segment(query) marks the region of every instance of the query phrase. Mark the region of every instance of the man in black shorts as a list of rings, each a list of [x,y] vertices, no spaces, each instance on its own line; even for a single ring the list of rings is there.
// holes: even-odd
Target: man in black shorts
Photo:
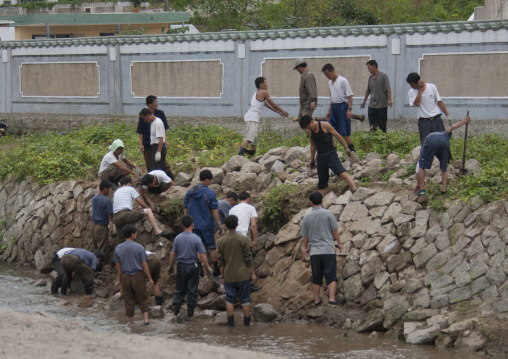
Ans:
[[[344,180],[352,191],[356,191],[357,188],[352,177],[348,175],[337,155],[337,151],[333,142],[333,136],[344,147],[348,157],[351,152],[342,136],[326,121],[315,121],[309,116],[302,116],[299,121],[300,127],[306,130],[311,146],[311,156],[310,169],[315,168],[316,164],[314,159],[317,151],[317,169],[319,182],[318,189],[321,194],[325,196],[328,185],[329,175],[330,169],[338,176]]]
[[[337,279],[336,275],[337,267],[334,240],[336,240],[340,251],[342,251],[342,246],[338,232],[338,225],[334,215],[331,211],[327,210],[322,207],[322,196],[320,192],[315,192],[310,195],[309,199],[312,210],[304,218],[301,229],[301,234],[303,237],[306,256],[310,254],[312,276],[311,280],[314,294],[314,305],[317,306],[321,305],[320,290],[322,284],[323,274],[329,291],[329,305],[337,305],[335,294],[337,286]]]

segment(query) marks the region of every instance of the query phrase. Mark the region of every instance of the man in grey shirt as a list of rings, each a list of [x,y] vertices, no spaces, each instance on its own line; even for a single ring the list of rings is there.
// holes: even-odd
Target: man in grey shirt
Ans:
[[[392,106],[390,85],[388,76],[384,73],[378,70],[378,65],[375,60],[371,60],[366,63],[368,70],[371,74],[368,81],[368,86],[363,101],[360,106],[363,109],[370,94],[370,99],[368,111],[368,116],[371,132],[377,131],[377,127],[386,133],[387,113],[387,108]]]
[[[300,103],[300,108],[298,118],[299,118],[305,115],[311,116],[316,108],[317,104],[317,87],[314,75],[307,69],[307,65],[306,61],[302,58],[298,58],[295,62],[294,70],[296,70],[301,76],[299,91]]]
[[[301,229],[301,234],[303,238],[306,256],[310,254],[312,276],[311,280],[314,294],[314,305],[319,306],[322,302],[320,296],[320,289],[322,285],[322,279],[324,274],[329,292],[329,305],[337,305],[335,298],[337,283],[336,273],[337,269],[334,240],[336,240],[340,251],[342,251],[342,244],[339,237],[338,230],[338,224],[332,212],[323,208],[322,203],[323,195],[319,192],[314,192],[309,197],[310,205],[312,209],[304,218]]]
[[[218,209],[219,219],[222,225],[223,223],[224,225],[224,220],[229,214],[230,209],[237,204],[238,200],[238,195],[234,192],[229,192],[226,196],[226,198],[218,201]]]

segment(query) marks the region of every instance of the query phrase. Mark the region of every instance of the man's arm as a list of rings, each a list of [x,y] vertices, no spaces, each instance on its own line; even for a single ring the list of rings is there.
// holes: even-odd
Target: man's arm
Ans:
[[[254,266],[252,252],[247,240],[246,239],[244,243],[243,241],[243,254],[244,262],[247,266],[249,271],[251,274],[251,278],[253,283],[257,280],[254,269]]]
[[[146,201],[146,202],[152,210],[153,211],[155,211],[155,206],[153,202],[149,197],[148,190],[144,188],[142,188],[143,195],[143,199],[147,200]]]
[[[346,118],[349,119],[351,118],[351,112],[353,100],[353,96],[351,95],[352,96],[348,96],[348,108],[346,114]]]
[[[149,206],[142,200],[141,196],[140,196],[135,199],[135,200],[142,208],[149,209]]]
[[[278,106],[270,97],[267,91],[263,89],[262,94],[262,95],[266,101],[265,105],[270,109],[275,112],[280,114],[281,116],[286,117],[288,116],[288,113]]]
[[[310,141],[310,163],[309,165],[311,169],[315,168],[315,161],[316,147],[314,141],[312,140],[310,130],[306,130],[308,136]]]
[[[466,116],[462,121],[457,123],[453,125],[449,128],[448,128],[447,132],[450,133],[456,129],[466,124],[470,123],[471,119],[469,116]]]
[[[257,242],[257,218],[255,217],[251,217],[250,221],[252,237],[252,241],[251,245],[253,249],[256,246]]]
[[[309,94],[311,109],[315,110],[317,103],[317,87],[315,79],[313,75],[310,75],[305,78],[305,86]]]
[[[387,90],[388,102],[388,106],[391,107],[392,107],[391,93],[391,89],[390,88]]]
[[[338,231],[338,229],[337,229],[333,231],[332,230],[332,234],[335,240],[337,241],[339,249],[339,252],[342,252],[343,247],[341,242],[340,239]]]
[[[219,229],[218,230],[219,234],[222,234],[222,228],[221,223],[219,217],[218,210],[217,208],[213,208],[212,210],[211,208],[211,212],[214,219],[217,224]],[[185,214],[185,209],[184,212]]]
[[[325,116],[325,119],[328,121],[331,114],[331,106],[332,104],[331,101],[327,112]]]
[[[176,252],[171,251],[169,262],[169,274],[173,273],[174,271],[174,267],[173,267],[175,260],[176,256]]]
[[[146,261],[142,262],[142,267],[144,271],[144,272],[148,279],[151,287],[153,288],[154,287],[154,283],[152,278],[150,274],[149,268]]]
[[[137,173],[136,172],[131,170],[127,167],[123,165],[120,161],[115,161],[117,162],[112,163],[116,166],[121,170],[134,176],[137,177]],[[123,161],[127,164],[131,163],[129,162],[131,161],[126,162],[125,159]],[[130,165],[134,168],[138,166],[132,166],[132,162]]]
[[[448,111],[443,101],[438,101],[437,106],[438,104],[438,106],[444,114],[448,117],[450,116]]]
[[[421,78],[418,82],[417,96],[413,102],[414,106],[420,106],[422,95],[425,88],[425,83]]]
[[[143,139],[143,135],[141,132],[139,135],[139,140],[140,146],[139,148],[141,153],[145,152],[144,151]]]
[[[350,150],[347,145],[347,144],[343,138],[329,123],[324,122],[321,124],[324,131],[329,133],[336,138],[339,143],[345,148],[345,150],[349,157],[351,151]]]
[[[303,236],[303,243],[305,250],[306,256],[308,256],[309,252],[309,245],[308,247],[309,237],[307,236]]]
[[[204,270],[206,275],[210,275],[212,274],[211,269],[207,260],[207,258],[206,253],[203,253],[199,254],[198,252],[198,256],[200,260],[204,265]]]
[[[118,288],[121,282],[122,274],[121,270],[121,266],[120,262],[116,262],[117,276],[117,280],[114,285],[116,289],[117,288]]]
[[[369,92],[367,90],[364,96],[363,102],[360,104],[360,108],[362,108],[362,110],[365,106],[367,100],[369,96]]]

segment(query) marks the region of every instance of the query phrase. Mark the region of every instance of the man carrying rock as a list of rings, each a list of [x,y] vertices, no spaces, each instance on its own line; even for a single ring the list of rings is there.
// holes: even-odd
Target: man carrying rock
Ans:
[[[158,226],[152,211],[148,206],[141,198],[136,190],[131,185],[131,179],[128,176],[120,181],[120,187],[115,191],[113,199],[113,221],[117,230],[117,236],[120,243],[124,241],[123,232],[123,227],[128,224],[133,224],[142,219],[146,216],[152,226],[157,237],[164,237],[170,234],[168,231],[162,231]],[[133,206],[132,204],[134,200],[144,209],[138,210],[133,210]]]
[[[137,128],[137,132],[139,135],[140,150],[143,154],[146,166],[147,172],[150,172],[152,169],[151,161],[152,153],[150,147],[151,124],[144,121],[142,117],[139,117]],[[148,108],[155,117],[160,118],[164,126],[166,132],[169,128],[165,114],[163,111],[158,109],[158,100],[156,96],[151,95],[146,97],[146,104]],[[168,175],[173,176],[169,171]],[[166,141],[166,147],[168,147],[168,143]]]
[[[363,109],[368,98],[370,95],[370,100],[368,110],[368,116],[371,132],[374,132],[377,128],[381,129],[386,134],[387,112],[388,107],[392,107],[391,92],[389,79],[386,73],[379,71],[376,60],[371,60],[366,63],[368,70],[371,74],[368,80],[368,86],[363,101],[359,107]]]
[[[137,181],[138,192],[140,195],[150,207],[153,212],[157,211],[154,204],[147,193],[160,194],[168,190],[171,186],[175,186],[176,184],[164,171],[160,170],[153,170]]]
[[[312,276],[311,281],[314,294],[314,305],[317,306],[321,305],[320,290],[324,275],[329,292],[329,305],[337,305],[335,296],[337,285],[337,279],[336,275],[337,267],[335,252],[334,240],[337,241],[340,253],[342,250],[342,244],[339,237],[338,230],[338,225],[334,215],[331,211],[327,210],[322,207],[322,202],[323,196],[318,192],[314,192],[309,197],[310,205],[312,209],[303,219],[301,230],[305,250],[307,256],[310,254]]]
[[[263,77],[258,77],[255,81],[257,91],[253,96],[251,100],[249,109],[244,117],[244,121],[246,124],[246,130],[244,139],[239,151],[238,155],[244,156],[245,152],[251,156],[255,155],[258,140],[258,128],[261,117],[261,113],[265,106],[271,110],[279,114],[283,117],[287,117],[288,113],[281,108],[274,102],[273,102],[268,93],[266,79]],[[251,149],[248,150],[249,143]]]
[[[61,264],[64,271],[64,275],[62,283],[61,292],[62,296],[67,294],[67,289],[73,277],[73,272],[82,282],[85,290],[85,294],[89,295],[92,294],[92,290],[94,282],[94,278],[98,263],[102,263],[105,255],[100,251],[91,252],[83,249],[75,248],[65,252],[61,259]]]
[[[128,224],[123,229],[123,233],[125,237],[125,241],[117,246],[115,250],[114,260],[117,270],[117,280],[114,287],[118,288],[122,284],[122,291],[126,313],[130,323],[134,323],[134,307],[136,303],[144,316],[144,324],[149,325],[148,315],[149,313],[149,307],[146,289],[146,279],[148,279],[150,286],[154,289],[154,282],[151,276],[147,262],[147,256],[143,246],[135,242],[137,238],[137,229],[134,225]]]
[[[293,69],[297,71],[301,75],[299,91],[300,104],[300,108],[299,112],[298,117],[299,118],[305,115],[312,116],[313,113],[317,106],[318,96],[317,91],[317,87],[314,75],[307,69],[307,65],[306,61],[302,58],[295,59],[295,65]]]
[[[215,224],[219,227],[218,232],[222,235],[222,230],[218,212],[218,203],[215,192],[208,187],[211,183],[213,176],[210,170],[201,170],[199,177],[200,182],[187,191],[184,200],[184,216],[190,215],[194,221],[194,226],[193,233],[197,234],[201,239],[205,248],[209,250],[211,259],[213,264],[213,275],[216,276],[220,274],[217,261],[217,256],[215,238]]]
[[[178,315],[186,295],[188,296],[187,311],[188,317],[192,317],[197,303],[197,293],[199,282],[199,273],[198,266],[200,266],[199,260],[203,263],[205,273],[210,276],[211,272],[206,256],[206,251],[200,237],[193,233],[194,223],[192,217],[185,215],[181,220],[184,231],[175,238],[169,262],[171,273],[173,270],[173,265],[176,259],[177,265],[177,275],[175,291],[175,297],[173,301],[174,310],[174,314]]]
[[[110,151],[102,158],[98,173],[100,180],[106,180],[114,183],[116,188],[120,179],[130,174],[137,178],[142,173],[137,166],[126,158],[125,153],[125,147],[122,140],[116,139],[109,147]],[[123,161],[126,164],[122,164]]]
[[[310,141],[311,154],[310,169],[316,168],[315,156],[317,150],[317,172],[319,181],[318,184],[318,190],[325,196],[328,185],[329,175],[330,169],[347,183],[353,193],[357,188],[352,177],[348,175],[339,158],[333,142],[333,136],[344,147],[348,157],[351,153],[351,151],[342,137],[328,122],[322,121],[316,121],[308,116],[302,116],[299,121],[300,127],[305,130]]]
[[[103,252],[105,256],[105,262],[108,263],[110,259],[109,242],[108,243],[109,233],[109,225],[113,218],[113,204],[108,196],[111,190],[111,182],[104,180],[100,184],[99,189],[100,193],[92,198],[92,239],[93,247]]]
[[[451,118],[447,109],[439,94],[437,87],[433,84],[425,82],[418,74],[413,72],[408,75],[406,79],[411,88],[408,92],[410,106],[418,106],[418,124],[420,140],[422,144],[429,133],[436,132],[443,132],[445,130],[441,116],[441,111],[446,115],[448,120],[451,122]]]
[[[439,160],[440,164],[442,183],[442,195],[446,195],[447,185],[447,167],[448,163],[451,159],[450,142],[452,131],[466,124],[470,123],[471,119],[469,116],[466,116],[463,121],[455,124],[445,131],[430,133],[424,140],[420,153],[420,157],[417,168],[417,186],[414,192],[415,195],[426,195],[425,184],[425,170],[431,168],[434,157],[435,157]]]
[[[322,71],[325,77],[329,79],[328,85],[330,94],[330,103],[328,111],[325,117],[336,131],[343,137],[348,147],[351,151],[355,151],[355,148],[351,138],[351,114],[353,98],[353,93],[348,81],[343,77],[338,75],[335,71],[334,67],[330,64],[323,65]]]
[[[235,215],[230,215],[225,218],[225,224],[229,231],[227,235],[217,240],[218,257],[221,276],[221,282],[223,282],[226,295],[226,305],[227,317],[229,326],[234,326],[234,306],[239,300],[244,316],[244,325],[249,326],[251,321],[250,310],[251,301],[250,294],[250,285],[257,280],[254,270],[254,266],[249,241],[246,237],[237,233],[236,229],[238,225],[238,219]]]

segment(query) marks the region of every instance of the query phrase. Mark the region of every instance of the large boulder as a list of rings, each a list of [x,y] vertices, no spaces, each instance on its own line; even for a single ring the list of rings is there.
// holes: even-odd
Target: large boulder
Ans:
[[[245,163],[249,162],[249,161],[246,157],[238,155],[236,155],[232,157],[222,166],[222,170],[226,173],[236,171],[240,171],[240,170]]]
[[[252,309],[252,315],[257,322],[263,322],[261,323],[270,322],[274,320],[277,319],[278,315],[277,311],[273,305],[266,303],[262,303],[255,305]]]

